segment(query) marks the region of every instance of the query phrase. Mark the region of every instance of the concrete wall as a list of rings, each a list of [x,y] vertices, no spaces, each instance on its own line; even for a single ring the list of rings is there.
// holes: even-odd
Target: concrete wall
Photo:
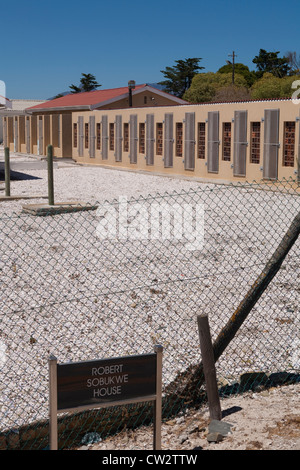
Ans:
[[[158,93],[152,92],[149,90],[145,90],[132,96],[132,107],[136,108],[139,107],[143,107],[166,106],[175,106],[177,105],[173,100],[169,99],[167,95],[159,95]],[[121,109],[129,107],[129,96],[121,100],[118,100],[105,106],[101,107],[101,109]]]
[[[9,101],[11,101],[12,107],[8,112],[11,112],[13,115],[13,111],[20,111],[32,106],[34,106],[42,103],[46,101],[47,100],[31,100],[17,99],[13,99]],[[3,129],[3,118],[0,114],[0,142],[1,144],[4,140]],[[0,111],[4,111],[6,109],[4,108],[0,108]]]
[[[57,113],[53,114],[47,113],[40,115],[31,115],[23,114],[3,117],[4,145],[9,147],[11,152],[26,153],[41,156],[47,155],[47,147],[49,144],[53,145],[54,156],[59,157],[72,157],[72,136],[71,113]]]
[[[293,177],[294,180],[299,174],[299,105],[293,104],[291,100],[191,105],[164,107],[122,109],[72,113],[73,159],[80,163],[109,166],[128,169],[198,177],[213,180],[236,181],[273,179],[274,170],[278,179]],[[295,126],[294,159],[292,166],[283,166],[284,138],[284,122],[293,122]],[[259,162],[255,163],[251,162],[252,122],[260,123]],[[149,122],[147,115],[153,115],[154,133],[154,146],[153,164],[149,164],[150,159],[147,153],[147,126]],[[274,110],[278,118],[278,142],[270,142],[273,136],[268,127],[269,110]],[[205,123],[205,158],[198,158],[198,123]],[[231,130],[229,155],[223,156],[224,139],[223,134],[224,123],[230,123]],[[128,125],[130,135],[130,127],[136,126],[136,134],[132,137],[128,150],[124,150],[124,124]],[[182,156],[176,156],[176,124],[182,124]],[[91,134],[91,116],[95,120],[95,156],[91,156],[90,148],[91,135],[86,136],[86,132]],[[162,124],[163,139],[161,156],[158,151],[156,128],[158,123]],[[145,125],[145,150],[140,148],[140,124]],[[212,131],[212,117],[218,115],[217,133],[217,138]],[[101,149],[97,148],[97,124],[101,134]],[[243,123],[239,115],[246,117],[243,143],[241,140]],[[110,129],[114,131],[114,146],[110,146]],[[244,170],[240,169],[240,154],[244,155]],[[74,142],[76,125],[77,127],[77,146]],[[273,167],[272,172],[265,174],[269,165]],[[216,167],[212,167],[212,153],[214,160]],[[136,158],[132,158],[132,151],[137,153]],[[119,127],[121,128],[121,135],[117,136]],[[136,115],[136,124],[132,119]],[[275,152],[277,160],[274,164]]]
[[[22,115],[6,117],[5,131],[7,144],[11,151],[24,152],[29,148],[31,153],[37,155],[46,155],[48,143],[54,146],[54,155],[58,157],[71,157],[79,163],[94,165],[103,165],[111,167],[201,178],[212,181],[219,180],[230,182],[268,179],[299,178],[299,154],[300,150],[299,105],[295,105],[290,99],[269,101],[189,105],[141,107],[89,111],[46,113],[39,115]],[[202,125],[203,150],[202,157],[198,153],[200,139],[198,131]],[[258,148],[255,159],[251,161],[253,144]],[[260,138],[255,135],[254,125],[259,126]],[[284,161],[286,147],[288,151],[288,162]],[[286,134],[285,129],[293,129],[291,141],[291,134]],[[161,135],[157,134],[160,127]]]

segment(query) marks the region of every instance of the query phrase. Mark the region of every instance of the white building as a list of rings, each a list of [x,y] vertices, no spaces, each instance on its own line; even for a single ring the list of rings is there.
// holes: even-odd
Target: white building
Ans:
[[[34,106],[43,103],[48,100],[21,99],[10,99],[3,97],[3,98],[0,102],[0,144],[4,143],[3,142],[3,128],[2,115],[5,111],[6,116],[8,111],[10,111],[14,112],[18,111],[23,112],[26,108]]]

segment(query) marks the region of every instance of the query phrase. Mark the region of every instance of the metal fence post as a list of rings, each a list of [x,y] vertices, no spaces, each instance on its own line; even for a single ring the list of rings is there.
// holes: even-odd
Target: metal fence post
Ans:
[[[7,148],[6,146],[4,150],[5,156],[5,194],[6,196],[10,196],[10,154],[8,146]]]

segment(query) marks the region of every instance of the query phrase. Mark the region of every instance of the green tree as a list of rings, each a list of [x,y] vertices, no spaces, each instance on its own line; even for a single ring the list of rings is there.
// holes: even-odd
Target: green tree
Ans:
[[[163,86],[166,91],[173,94],[178,97],[182,97],[186,90],[190,88],[193,78],[199,70],[203,69],[205,67],[200,67],[199,64],[201,58],[190,58],[183,60],[175,60],[176,65],[172,67],[167,66],[165,70],[161,70],[161,72],[164,76],[166,80],[159,82],[159,84]]]
[[[225,93],[225,89],[230,86],[231,96],[236,92],[242,88],[247,90],[247,83],[243,76],[238,74],[235,75],[235,85],[236,86],[232,87],[232,73],[218,73],[209,72],[207,73],[201,73],[195,75],[192,81],[191,87],[184,93],[183,98],[188,101],[192,103],[209,102],[215,100],[217,93],[223,90],[223,96]]]
[[[285,54],[289,62],[290,70],[290,75],[299,75],[300,73],[300,55],[295,52],[289,51]]]
[[[291,76],[283,77],[285,78],[281,79],[281,97],[288,98],[292,97],[292,93],[293,94],[295,90],[296,89],[292,88],[292,83],[298,78],[292,75]]]
[[[219,102],[225,102],[238,101],[249,100],[250,98],[250,93],[249,89],[245,86],[246,87],[240,86],[238,86],[231,84],[230,85],[219,88],[216,92],[214,97],[214,101]]]
[[[281,78],[287,75],[290,71],[289,59],[286,57],[278,57],[279,51],[275,52],[268,52],[264,49],[260,49],[259,55],[254,58],[252,62],[256,65],[258,78],[260,78],[266,73],[270,73],[277,77]]]
[[[69,87],[71,89],[71,93],[75,93],[86,92],[92,91],[100,87],[101,85],[97,83],[96,78],[94,75],[90,74],[86,74],[82,73],[82,77],[80,80],[80,85],[79,87],[73,84]]]
[[[235,73],[240,75],[243,76],[246,81],[248,87],[250,88],[253,84],[257,78],[255,72],[249,70],[249,67],[241,63],[237,63],[234,65]],[[232,73],[232,64],[227,64],[223,66],[216,72],[221,73]]]
[[[292,88],[292,84],[295,79],[295,76],[289,76],[281,78],[276,77],[270,73],[265,73],[262,78],[256,81],[251,88],[251,99],[269,99],[284,98],[291,97],[294,90]]]

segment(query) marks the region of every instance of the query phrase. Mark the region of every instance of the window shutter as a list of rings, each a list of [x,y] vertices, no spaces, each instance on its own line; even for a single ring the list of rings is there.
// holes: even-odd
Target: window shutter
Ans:
[[[173,142],[174,144],[173,135],[173,115],[172,113],[168,113],[166,115],[165,113],[165,118],[164,147],[164,166],[165,168],[169,168],[173,167]]]
[[[61,146],[61,115],[57,115],[57,133],[58,131],[57,140],[57,145],[59,149]]]
[[[130,163],[137,163],[137,139],[138,141],[137,134],[137,116],[136,114],[130,116]]]
[[[8,145],[7,130],[7,126],[8,128],[7,123],[8,117],[4,117],[3,120],[3,139],[4,147],[7,147]]]
[[[96,136],[95,131],[95,116],[90,116],[89,119],[89,131],[90,129],[89,136],[89,154],[90,158],[95,158],[95,140]]]
[[[195,166],[195,143],[196,145],[195,136],[195,113],[185,113],[185,147],[184,162],[184,166],[185,170],[194,170]]]
[[[43,119],[40,119],[40,116],[38,119],[38,153],[39,155],[43,155]]]
[[[117,115],[116,118],[116,146],[115,161],[117,162],[121,162],[122,160],[122,115]]]
[[[266,109],[264,113],[264,143],[263,166],[263,178],[272,180],[277,179],[278,173],[278,159],[279,137],[279,109]]]
[[[45,115],[44,118],[44,153],[47,154],[47,147],[50,143],[50,115]]]
[[[233,168],[233,172],[234,176],[246,176],[246,166],[247,140],[247,110],[243,111],[235,111],[234,116],[234,147]]]
[[[297,163],[298,161],[297,170],[298,182],[300,185],[300,125],[299,127],[299,134],[298,138],[299,137],[298,146],[298,150]]]
[[[17,152],[18,152],[18,144],[19,140],[18,129],[18,120],[15,119],[14,122],[14,151]]]
[[[154,140],[155,142],[154,133],[154,114],[147,114],[146,117],[146,164],[149,165],[153,165],[154,163]]]
[[[25,126],[26,134],[26,152],[29,153],[30,153],[30,119],[26,117],[26,128]]]
[[[219,111],[208,112],[208,173],[219,173],[219,143],[220,145],[219,136]]]
[[[84,138],[83,127],[83,116],[79,116],[78,119],[78,154],[81,158],[83,155],[83,142]]]
[[[102,118],[102,160],[107,160],[108,158],[108,117],[107,115],[103,115]]]

